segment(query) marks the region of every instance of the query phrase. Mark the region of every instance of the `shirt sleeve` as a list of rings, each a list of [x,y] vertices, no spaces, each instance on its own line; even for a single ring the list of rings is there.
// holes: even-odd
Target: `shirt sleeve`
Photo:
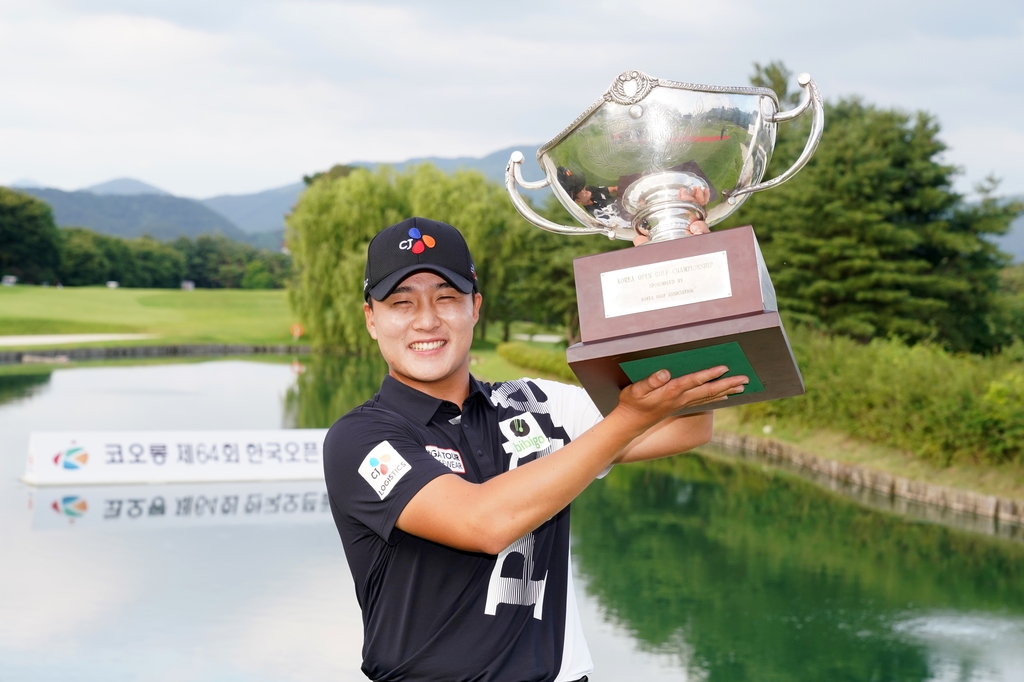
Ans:
[[[561,425],[573,441],[604,418],[585,390],[580,387],[544,379],[529,379],[535,384],[548,396],[548,403],[552,419],[557,424]]]
[[[574,440],[602,420],[603,416],[584,389],[580,387],[544,379],[531,379],[548,397],[548,404],[553,422],[562,426],[569,436],[570,440]],[[614,465],[610,465],[598,474],[597,478],[604,478],[611,470]]]
[[[325,479],[331,500],[341,513],[365,526],[388,541],[400,515],[406,505],[429,481],[451,471],[431,456],[410,427],[394,417],[365,409],[352,412],[338,420],[328,433],[324,443],[324,461]]]

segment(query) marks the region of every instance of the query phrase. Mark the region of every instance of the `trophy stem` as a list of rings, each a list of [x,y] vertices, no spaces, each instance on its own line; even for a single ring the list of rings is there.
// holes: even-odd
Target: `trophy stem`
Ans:
[[[634,218],[634,227],[637,232],[648,237],[651,243],[664,241],[692,236],[689,227],[692,222],[704,219],[704,209],[696,203],[685,201],[671,201],[647,205],[639,211]]]

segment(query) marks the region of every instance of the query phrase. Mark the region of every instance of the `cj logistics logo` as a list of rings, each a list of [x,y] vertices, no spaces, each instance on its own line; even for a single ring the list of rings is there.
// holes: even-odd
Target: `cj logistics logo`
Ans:
[[[379,459],[375,457],[370,457],[369,462],[371,466],[375,469],[379,476],[383,476],[387,474],[389,470],[388,464],[391,460],[391,456],[388,454],[382,454]]]
[[[380,443],[367,454],[357,471],[373,489],[380,499],[384,499],[399,480],[410,470],[411,466],[393,446],[386,440]]]
[[[71,446],[60,452],[53,458],[54,465],[68,470],[76,470],[80,469],[86,465],[88,461],[88,453],[84,448],[72,444]]]
[[[409,239],[404,240],[399,243],[399,248],[403,250],[410,250],[415,254],[421,254],[428,248],[433,248],[436,243],[435,239],[429,235],[423,234],[416,228],[414,227],[409,229],[408,233]]]

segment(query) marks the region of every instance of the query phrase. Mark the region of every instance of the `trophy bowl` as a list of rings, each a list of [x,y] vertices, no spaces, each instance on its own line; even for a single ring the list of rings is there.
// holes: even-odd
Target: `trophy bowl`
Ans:
[[[687,409],[684,413],[803,394],[804,385],[779,316],[774,290],[752,226],[709,232],[707,227],[725,219],[752,194],[783,184],[807,163],[819,143],[824,125],[823,103],[816,84],[806,72],[797,78],[803,94],[796,108],[780,112],[777,94],[768,88],[707,86],[657,79],[635,70],[619,74],[607,91],[569,126],[537,151],[546,178],[538,182],[524,182],[521,169],[523,154],[514,152],[506,168],[505,183],[513,205],[531,224],[561,234],[600,234],[624,240],[646,237],[642,248],[618,250],[574,259],[581,341],[566,349],[568,363],[604,415],[616,406],[620,389],[664,367],[676,376],[718,365],[727,365],[729,375],[744,374],[751,379],[744,392],[726,401]],[[812,112],[808,139],[801,154],[789,169],[768,181],[763,181],[775,144],[778,125],[808,111]],[[521,196],[518,188],[539,189],[547,186],[580,225],[560,225],[539,216]]]
[[[536,226],[561,233],[598,234],[630,241],[638,233],[654,242],[689,236],[689,224],[699,219],[711,226],[726,218],[752,194],[784,183],[806,164],[820,141],[824,120],[821,96],[815,83],[806,72],[797,78],[804,94],[796,109],[780,113],[777,94],[768,88],[709,86],[656,79],[636,70],[620,74],[601,98],[558,135],[539,149],[537,159],[547,178],[533,183],[522,180],[522,153],[514,152],[506,171],[506,186],[517,210]],[[774,148],[778,124],[795,118],[810,108],[813,112],[811,130],[804,151],[789,170],[767,182],[762,181]],[[582,226],[562,226],[539,217],[520,196],[517,185],[533,190],[550,185],[556,197]]]

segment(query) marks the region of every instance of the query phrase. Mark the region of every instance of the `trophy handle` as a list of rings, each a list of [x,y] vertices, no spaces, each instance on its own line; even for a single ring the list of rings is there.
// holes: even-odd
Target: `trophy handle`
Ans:
[[[603,234],[612,239],[632,239],[634,235],[632,229],[628,229],[629,237],[620,236],[615,229],[562,225],[548,220],[537,214],[519,193],[517,184],[530,190],[541,189],[550,185],[550,178],[535,182],[528,182],[522,177],[521,166],[524,160],[523,154],[519,151],[514,151],[511,156],[505,171],[505,185],[513,205],[520,214],[530,223],[542,229],[561,234],[583,235],[594,234]]]
[[[815,82],[808,73],[802,73],[797,77],[797,82],[804,91],[804,95],[799,105],[794,109],[788,111],[776,113],[770,117],[770,122],[777,123],[792,120],[805,112],[808,108],[812,108],[812,124],[808,140],[802,153],[790,168],[782,174],[771,180],[748,187],[736,190],[729,194],[727,201],[731,205],[736,203],[740,196],[769,189],[781,184],[789,179],[806,164],[814,153],[820,141],[824,125],[823,103],[820,92]]]

